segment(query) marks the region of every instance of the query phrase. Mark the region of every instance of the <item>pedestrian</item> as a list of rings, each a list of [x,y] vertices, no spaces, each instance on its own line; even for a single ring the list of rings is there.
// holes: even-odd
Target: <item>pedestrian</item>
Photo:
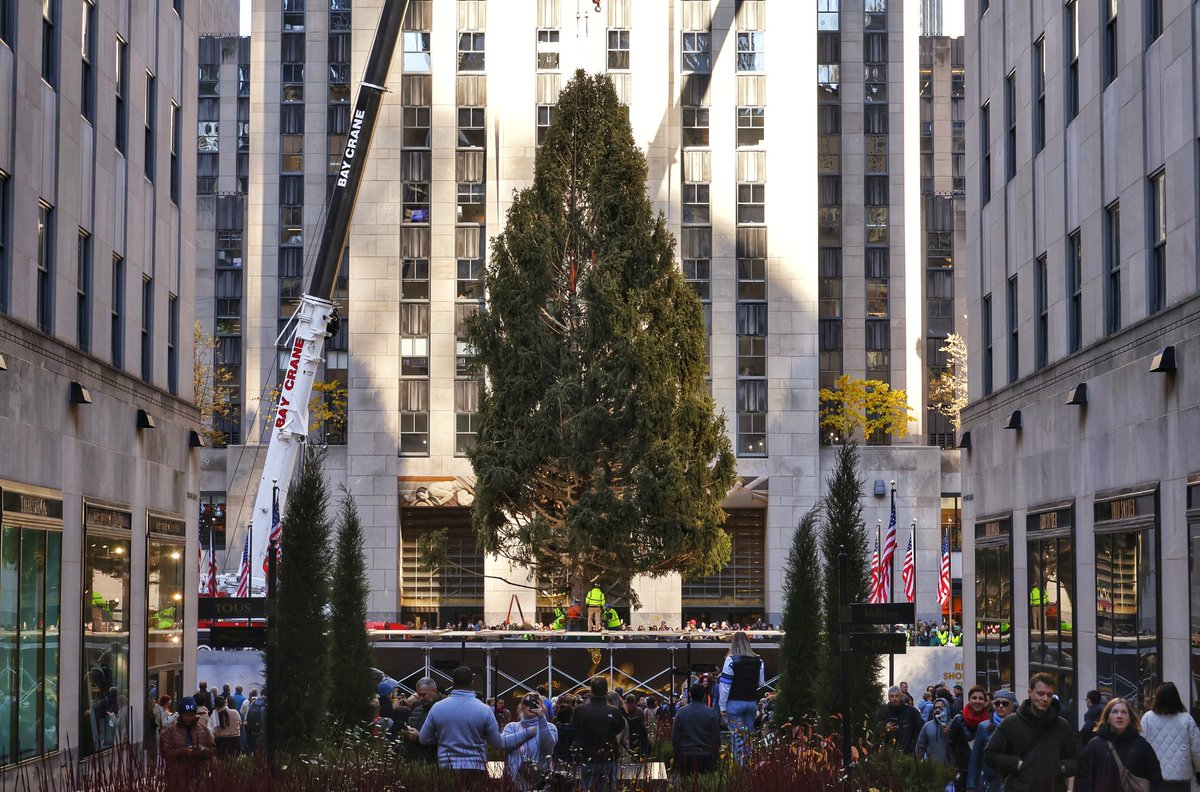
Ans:
[[[720,714],[728,723],[732,736],[734,758],[739,765],[745,765],[750,751],[750,741],[753,731],[760,691],[766,686],[764,660],[754,652],[745,632],[739,631],[733,634],[718,684],[718,698]]]
[[[162,756],[166,763],[170,789],[170,778],[184,779],[194,775],[198,767],[210,761],[216,750],[212,734],[198,720],[198,707],[193,697],[184,697],[179,704],[179,718],[162,733]]]
[[[1077,789],[1092,792],[1122,792],[1131,789],[1122,782],[1123,769],[1135,777],[1149,781],[1149,789],[1158,790],[1162,777],[1159,761],[1154,749],[1140,733],[1141,729],[1135,712],[1124,699],[1118,697],[1110,700],[1105,706],[1096,728],[1096,733],[1086,746],[1080,759],[1075,784]]]
[[[947,758],[955,770],[955,792],[980,789],[978,758],[974,750],[975,744],[980,742],[985,743],[992,724],[992,713],[989,709],[987,693],[981,686],[975,685],[970,688],[967,695],[967,703],[962,712],[951,721],[947,734]]]
[[[617,771],[617,741],[624,728],[624,721],[619,710],[607,704],[608,682],[600,676],[591,681],[591,700],[574,710],[575,742],[580,752],[581,764],[581,786],[592,792],[611,792],[615,787]]]
[[[218,755],[223,757],[235,755],[239,752],[240,744],[241,718],[237,711],[229,707],[227,699],[223,696],[216,696],[215,708],[210,718],[209,727],[212,732]]]
[[[437,746],[422,745],[419,740],[420,732],[432,707],[440,698],[435,681],[428,677],[418,679],[416,686],[416,699],[410,711],[404,732],[405,741],[405,755],[410,761],[433,765],[437,764]]]
[[[878,716],[881,739],[881,747],[912,755],[915,751],[917,738],[923,725],[920,714],[914,707],[904,704],[901,691],[897,685],[888,689],[888,702],[881,707]]]
[[[949,712],[949,717],[952,718],[961,713],[964,705],[964,689],[961,683],[953,685],[953,698]]]
[[[254,754],[259,740],[264,737],[266,730],[266,708],[268,704],[266,688],[264,687],[256,697],[253,690],[251,694],[251,698],[247,704],[247,713],[244,721],[247,745],[247,752]]]
[[[949,728],[949,715],[947,706],[941,698],[934,702],[934,710],[933,717],[922,726],[916,743],[915,754],[918,759],[925,759],[934,761],[944,764],[948,764],[947,735]]]
[[[1153,709],[1141,718],[1142,735],[1154,750],[1159,762],[1163,780],[1159,787],[1160,792],[1191,792],[1193,775],[1200,771],[1200,730],[1184,706],[1177,688],[1173,682],[1164,682],[1155,690]]]
[[[1038,672],[1031,677],[1028,690],[1029,696],[1014,714],[1007,716],[992,733],[985,750],[985,761],[1002,776],[1005,792],[1024,792],[1029,789],[1038,792],[1066,792],[1068,778],[1075,774],[1078,763],[1077,737],[1074,730],[1060,715],[1060,703],[1055,696],[1055,678],[1046,672]]]
[[[500,697],[495,699],[493,712],[496,719],[498,728],[503,729],[512,719],[512,715],[506,706],[506,702],[504,698]]]
[[[1087,706],[1083,718],[1083,724],[1080,730],[1080,744],[1085,747],[1094,735],[1096,725],[1103,710],[1103,701],[1101,693],[1097,690],[1091,690],[1086,695]]]
[[[162,735],[166,728],[174,722],[177,716],[172,709],[172,697],[168,694],[162,694],[156,703],[154,710],[154,717],[156,740],[156,744],[161,744]]]
[[[197,693],[193,697],[197,707],[204,707],[211,711],[215,703],[215,699],[211,691],[208,691],[207,681],[200,681]]]
[[[237,685],[232,696],[228,702],[229,706],[240,713],[242,705],[245,702],[246,698],[243,694],[243,686]]]
[[[672,725],[673,754],[676,768],[684,776],[715,771],[720,747],[721,720],[717,711],[704,704],[702,687],[697,683],[692,686],[690,702],[676,711]]]
[[[585,603],[588,609],[588,631],[593,631],[597,632],[601,631],[603,626],[602,617],[602,613],[606,603],[605,597],[603,592],[598,585],[593,585],[592,589],[588,592],[585,598]]]
[[[506,775],[518,792],[525,792],[543,788],[546,778],[550,771],[550,763],[558,738],[557,726],[548,721],[542,697],[535,692],[526,694],[517,706],[517,720],[509,722],[501,732],[505,735],[513,735],[532,730],[535,736],[523,742],[506,756]]]
[[[627,747],[632,757],[636,759],[647,756],[650,751],[650,741],[642,709],[638,704],[638,696],[634,693],[626,693],[624,700],[624,713],[628,732],[627,739]]]
[[[454,771],[459,783],[482,786],[487,783],[487,745],[509,751],[537,735],[532,729],[502,736],[492,710],[477,698],[472,687],[474,672],[469,666],[459,666],[452,672],[453,688],[448,697],[432,705],[420,731],[419,740],[422,745],[437,745],[439,766]]]

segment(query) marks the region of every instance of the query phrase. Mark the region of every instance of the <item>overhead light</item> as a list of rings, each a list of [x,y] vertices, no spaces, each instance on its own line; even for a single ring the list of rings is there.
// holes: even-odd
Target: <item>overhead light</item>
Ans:
[[[123,555],[125,551],[124,546],[117,546],[113,548],[114,553],[118,555]]]
[[[180,601],[184,598],[183,597],[181,593],[176,593],[171,597],[175,601]]]
[[[1004,425],[1004,429],[1022,429],[1022,423],[1021,410],[1014,410],[1007,418]]]
[[[1086,383],[1079,383],[1070,390],[1066,402],[1067,405],[1084,406],[1088,405],[1088,389]]]
[[[0,354],[0,371],[7,371],[7,365],[6,360],[3,354]]]
[[[173,560],[178,560],[181,558],[181,554],[177,551],[173,551],[175,552],[170,553],[170,558]]]
[[[70,385],[70,403],[75,404],[92,404],[92,399],[89,390],[80,383],[72,381]]]
[[[874,482],[874,496],[882,496],[887,495],[885,481],[881,479],[876,479]]]
[[[957,447],[963,449],[972,449],[971,432],[967,431],[962,434],[958,443]]]
[[[136,424],[138,429],[152,429],[156,428],[155,420],[149,413],[142,409],[137,410],[137,420]]]
[[[203,436],[198,432],[194,430],[190,430],[188,436],[188,444],[189,448],[200,448],[208,446]]]
[[[1150,371],[1159,373],[1168,372],[1172,372],[1176,370],[1176,357],[1174,345],[1168,345],[1154,355],[1151,362]]]

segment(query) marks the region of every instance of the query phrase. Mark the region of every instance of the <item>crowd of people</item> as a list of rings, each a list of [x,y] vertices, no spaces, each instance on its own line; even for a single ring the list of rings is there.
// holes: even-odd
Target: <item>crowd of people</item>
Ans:
[[[1156,689],[1150,708],[1141,717],[1132,703],[1120,697],[1106,699],[1096,690],[1088,692],[1083,728],[1076,730],[1063,716],[1054,676],[1040,672],[1030,679],[1026,700],[1019,702],[1012,690],[1000,689],[991,695],[981,686],[972,686],[964,696],[962,686],[929,686],[916,704],[904,683],[888,690],[888,702],[882,706],[877,719],[880,746],[946,765],[956,792],[1022,792],[1026,790],[1066,791],[1069,778],[1074,777],[1074,789],[1090,792],[1122,792],[1135,789],[1169,792],[1189,792],[1200,770],[1200,728],[1185,708],[1175,683],[1165,682]]]
[[[215,756],[231,756],[245,752],[253,753],[265,728],[266,691],[250,690],[247,696],[240,685],[231,690],[229,685],[224,685],[220,693],[210,690],[203,680],[194,695],[181,698],[177,703],[170,694],[160,695],[153,708],[152,716],[156,731],[159,754],[169,767],[179,767],[207,761]]]

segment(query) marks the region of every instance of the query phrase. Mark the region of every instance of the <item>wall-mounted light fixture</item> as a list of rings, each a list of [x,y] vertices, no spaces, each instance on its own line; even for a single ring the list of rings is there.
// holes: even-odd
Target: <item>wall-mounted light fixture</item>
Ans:
[[[885,481],[881,479],[876,479],[874,482],[874,496],[881,497],[887,494]]]
[[[1162,373],[1175,371],[1177,367],[1175,349],[1174,345],[1167,345],[1153,356],[1150,368],[1150,372]]]
[[[7,364],[4,355],[0,353],[0,371],[7,371]]]
[[[143,409],[139,409],[137,412],[137,420],[136,424],[138,429],[152,429],[156,428],[155,418]]]
[[[204,437],[198,432],[194,430],[190,430],[188,434],[188,444],[189,448],[202,448],[207,446]]]
[[[69,401],[73,404],[92,404],[92,399],[89,390],[80,383],[74,381],[70,383],[70,392]]]
[[[1009,415],[1005,421],[1004,426],[1005,429],[1022,429],[1022,421],[1021,410],[1015,410]]]
[[[1088,388],[1086,383],[1079,383],[1072,388],[1068,393],[1068,398],[1064,404],[1078,406],[1086,406],[1088,403]]]
[[[957,447],[961,449],[972,449],[971,431],[968,431],[963,433],[960,437]]]

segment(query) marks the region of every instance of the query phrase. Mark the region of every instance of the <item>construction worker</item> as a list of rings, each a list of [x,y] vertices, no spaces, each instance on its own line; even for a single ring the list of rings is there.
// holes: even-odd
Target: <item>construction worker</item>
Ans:
[[[585,598],[585,603],[588,609],[588,631],[602,631],[602,615],[606,602],[604,594],[598,585],[593,585],[592,589],[588,592]]]
[[[1029,599],[1032,617],[1031,621],[1033,630],[1044,631],[1045,625],[1043,609],[1047,602],[1047,596],[1040,587],[1035,584],[1031,589]]]
[[[611,630],[619,630],[621,627],[621,620],[615,609],[611,607],[606,607],[603,612],[603,616],[606,629]]]
[[[577,599],[575,599],[568,608],[566,614],[568,630],[573,631],[578,630],[579,624],[582,617],[582,609]]]
[[[560,606],[556,606],[554,610],[555,618],[551,624],[551,629],[556,630],[564,630],[566,626],[567,615],[561,605]]]

